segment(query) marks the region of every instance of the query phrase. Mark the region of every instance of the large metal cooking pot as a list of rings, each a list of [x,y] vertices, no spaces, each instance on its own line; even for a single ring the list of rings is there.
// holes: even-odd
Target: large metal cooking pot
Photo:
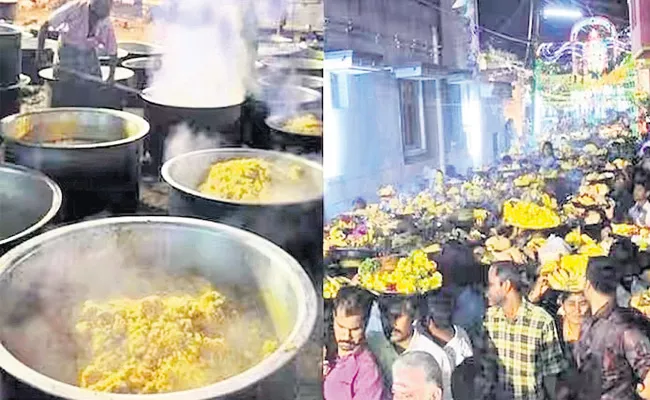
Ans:
[[[21,72],[21,30],[14,26],[7,24],[0,23],[0,87],[5,87],[18,83]]]
[[[22,73],[29,76],[34,83],[42,84],[42,81],[38,75],[38,69],[44,65],[36,66],[36,53],[38,45],[38,39],[32,34],[28,32],[23,32],[22,35],[21,45],[22,57],[21,55]],[[43,59],[47,65],[51,65],[53,61],[55,52],[58,47],[57,41],[49,39],[45,40]]]
[[[21,74],[19,83],[5,87],[0,87],[0,119],[19,112],[20,110],[20,106],[21,90],[28,86],[32,80],[28,76]]]
[[[0,20],[4,20],[8,22],[14,22],[16,17],[18,6],[18,0],[0,0]]]
[[[134,58],[155,56],[159,56],[163,54],[163,49],[160,47],[150,43],[140,42],[133,41],[135,42],[118,42],[118,48],[122,49],[128,52],[128,56],[124,59],[126,60]]]
[[[274,56],[289,56],[297,53],[304,49],[298,43],[289,42],[267,41],[261,40],[257,45],[257,57],[264,58]]]
[[[129,54],[129,52],[121,48],[118,48],[117,52],[116,57],[118,61],[119,62],[128,58]],[[107,55],[107,53],[99,53],[98,56],[101,65],[109,65],[110,60],[110,56]]]
[[[162,61],[160,57],[140,57],[136,58],[131,58],[122,62],[122,66],[135,72],[135,80],[134,87],[141,91],[149,87],[149,76],[151,73],[160,69]],[[143,107],[143,102],[141,97],[136,95],[129,95],[127,105],[133,107]]]
[[[169,215],[197,217],[227,224],[252,231],[272,241],[285,249],[300,261],[317,283],[321,275],[323,207],[323,171],[321,165],[301,157],[286,153],[254,149],[211,149],[187,153],[176,157],[166,162],[162,168],[162,178],[172,187],[169,200]],[[286,203],[270,203],[265,204],[214,198],[200,193],[197,188],[206,179],[210,167],[217,162],[241,157],[252,158],[262,158],[281,165],[299,164],[305,172],[308,184],[301,193],[302,197]]]
[[[265,66],[271,70],[277,70],[296,73],[300,74],[304,74],[323,77],[323,73],[324,61],[315,59],[291,57],[267,57],[260,60]]]
[[[0,134],[5,142],[5,160],[10,162],[39,170],[55,180],[63,190],[65,201],[63,216],[65,220],[75,220],[108,208],[116,212],[134,212],[137,207],[139,197],[140,161],[142,154],[142,141],[149,131],[149,123],[134,114],[114,110],[78,108],[57,108],[29,112],[10,116],[0,120]]]
[[[291,362],[307,343],[316,323],[318,308],[317,296],[306,275],[292,257],[275,245],[251,233],[213,222],[173,217],[118,217],[78,223],[47,232],[16,247],[0,258],[0,367],[16,380],[5,378],[3,398],[38,398],[26,391],[25,384],[58,399],[94,400],[168,400],[239,399],[290,399],[278,391],[292,386],[293,382],[278,378],[278,374],[295,376],[295,365]],[[125,269],[134,266],[144,267],[148,278],[159,271],[174,275],[197,274],[211,281],[217,289],[237,286],[242,292],[260,298],[260,313],[269,318],[279,338],[280,347],[260,363],[240,374],[220,382],[197,389],[174,393],[138,395],[98,393],[63,382],[67,370],[74,367],[74,360],[62,355],[61,346],[51,346],[52,338],[61,338],[70,322],[64,316],[70,308],[89,298],[100,300],[111,297],[128,295]],[[17,356],[23,348],[33,355]],[[72,380],[77,380],[73,370]]]
[[[90,81],[85,81],[80,77],[78,82],[89,88],[95,89],[89,94],[92,98],[83,99],[83,107],[108,108],[118,110],[122,109],[125,96],[123,91],[110,86]],[[60,84],[59,80],[54,76],[54,71],[52,67],[39,70],[39,77],[47,81],[51,89],[51,102],[50,107],[78,107],[77,101],[79,97],[79,93],[71,93],[71,89],[68,86]],[[134,72],[128,69],[121,67],[117,67],[114,76],[115,82],[124,85],[128,85],[129,81],[134,77]],[[106,81],[110,73],[110,67],[106,66],[101,66],[102,80]]]
[[[16,20],[16,15],[18,12],[18,0],[0,0],[0,20],[4,20],[8,22],[12,22]]]
[[[259,85],[259,92],[256,96],[254,101],[249,102],[248,106],[247,113],[252,124],[252,131],[248,136],[247,141],[252,147],[264,149],[268,149],[272,148],[269,129],[265,122],[266,118],[272,115],[280,114],[285,114],[290,111],[295,111],[319,108],[322,108],[322,94],[316,90],[298,86],[288,85],[265,85]]]
[[[303,87],[290,85],[261,85],[258,101],[262,103],[270,110],[282,109],[288,107],[296,109],[309,109],[316,108],[322,104],[322,94],[315,90]]]
[[[280,87],[284,85],[292,85],[317,90],[322,94],[324,83],[323,78],[315,76],[305,75],[268,74],[259,78],[258,82],[263,86],[272,87]]]
[[[323,135],[309,135],[296,132],[287,131],[283,126],[288,119],[301,113],[292,115],[277,115],[268,117],[265,122],[270,129],[270,139],[271,145],[275,150],[288,151],[297,154],[301,154],[322,153]],[[307,110],[303,113],[309,113],[314,115],[322,121],[322,108],[315,110]]]
[[[35,234],[56,216],[61,206],[62,196],[60,188],[51,180],[39,172],[15,165],[0,163],[0,255],[12,247]]]
[[[157,96],[155,87],[149,87],[142,92],[142,98],[144,102],[144,115],[151,125],[151,134],[146,143],[146,147],[151,157],[151,161],[148,172],[157,177],[163,162],[165,141],[170,134],[174,134],[176,129],[184,125],[188,128],[192,135],[196,137],[200,134],[206,135],[207,138],[215,141],[214,146],[234,147],[242,144],[241,120],[242,114],[242,103],[219,107],[206,107],[185,105],[182,98],[178,103],[170,103],[168,99],[161,98]]]

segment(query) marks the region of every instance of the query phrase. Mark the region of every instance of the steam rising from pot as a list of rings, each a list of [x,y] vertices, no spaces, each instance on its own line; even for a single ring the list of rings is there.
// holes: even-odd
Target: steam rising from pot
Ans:
[[[151,86],[156,88],[156,100],[164,103],[188,107],[223,107],[242,103],[248,90],[252,89],[255,78],[255,68],[257,32],[257,21],[261,19],[270,20],[280,20],[285,7],[284,0],[263,0],[259,1],[247,0],[167,0],[162,17],[154,20],[154,31],[156,42],[162,44],[163,50],[161,69],[149,72]]]

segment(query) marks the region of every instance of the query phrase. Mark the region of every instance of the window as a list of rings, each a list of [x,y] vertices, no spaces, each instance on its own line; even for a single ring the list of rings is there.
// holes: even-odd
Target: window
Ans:
[[[402,138],[404,154],[406,158],[421,156],[427,153],[426,133],[423,94],[423,82],[416,80],[399,80]]]

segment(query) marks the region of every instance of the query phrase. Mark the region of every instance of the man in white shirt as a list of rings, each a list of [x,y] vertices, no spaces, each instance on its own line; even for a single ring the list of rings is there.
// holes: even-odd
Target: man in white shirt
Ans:
[[[650,227],[650,203],[648,200],[648,183],[646,182],[645,175],[641,174],[639,179],[635,178],[635,183],[633,193],[635,204],[629,211],[629,214],[635,224],[644,227]]]

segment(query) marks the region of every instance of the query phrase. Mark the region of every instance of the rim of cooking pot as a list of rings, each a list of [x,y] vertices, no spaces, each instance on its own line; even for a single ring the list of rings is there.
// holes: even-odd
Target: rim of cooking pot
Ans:
[[[269,56],[260,60],[264,65],[270,69],[289,70],[307,70],[318,71],[324,69],[324,61],[316,59],[304,57],[277,57]]]
[[[7,35],[13,35],[17,33],[23,34],[24,29],[14,24],[9,23],[0,21],[0,36]]]
[[[98,227],[137,223],[154,223],[179,225],[188,228],[203,229],[224,233],[237,238],[242,242],[258,249],[288,268],[295,288],[303,292],[306,301],[298,305],[298,316],[295,320],[304,322],[294,326],[291,332],[275,352],[254,366],[240,374],[219,382],[196,389],[160,394],[121,394],[98,392],[61,382],[40,373],[24,364],[16,358],[0,343],[0,367],[14,377],[42,391],[58,397],[73,400],[130,400],[145,398],[149,400],[207,400],[217,397],[229,396],[244,390],[277,372],[294,358],[298,352],[309,340],[317,321],[317,309],[317,296],[309,278],[298,262],[285,251],[271,242],[255,234],[223,224],[192,218],[160,216],[128,216],[107,218],[68,225],[45,233],[28,240],[12,249],[0,258],[0,276],[10,272],[18,262],[46,242],[73,232]]]
[[[6,141],[19,144],[25,146],[50,149],[93,149],[115,147],[134,142],[144,138],[149,133],[150,125],[146,120],[134,114],[118,110],[99,108],[66,107],[60,108],[49,108],[40,110],[36,110],[10,115],[0,120],[0,137]],[[53,113],[65,113],[67,112],[80,112],[109,114],[115,117],[120,118],[136,125],[137,127],[137,133],[126,138],[107,142],[72,144],[63,144],[59,145],[44,143],[35,143],[23,141],[6,136],[3,132],[3,125],[14,123],[18,118],[30,115]]]
[[[6,169],[18,173],[25,174],[47,185],[52,192],[52,201],[50,208],[42,218],[28,228],[14,235],[4,239],[0,239],[0,246],[13,242],[25,237],[29,236],[43,227],[55,217],[61,208],[63,197],[60,187],[52,180],[44,174],[38,171],[18,165],[9,163],[0,163],[0,170]]]
[[[161,101],[154,96],[155,87],[151,86],[141,91],[140,97],[146,102],[156,105],[166,107],[184,109],[199,109],[204,110],[215,109],[226,109],[232,107],[237,107],[242,105],[245,101],[245,96],[243,96],[239,103],[230,104],[230,105],[221,106],[203,105],[204,104],[192,105],[176,104],[168,102]]]
[[[130,54],[140,56],[158,56],[163,54],[163,48],[160,46],[155,44],[142,41],[122,41],[117,43],[118,48],[122,48]],[[135,51],[134,49],[126,50],[130,45],[141,46],[149,49],[152,51]]]
[[[307,109],[295,113],[290,115],[271,115],[265,119],[265,124],[270,128],[281,133],[289,135],[295,135],[296,137],[313,138],[315,139],[320,138],[322,139],[324,135],[321,132],[321,135],[311,135],[298,132],[289,131],[281,126],[281,122],[285,121],[289,118],[306,114],[313,114],[317,116],[320,120],[322,125],[323,121],[322,110],[314,109]]]
[[[115,81],[119,82],[127,80],[132,78],[136,74],[133,70],[123,67],[116,67],[115,74]],[[52,82],[56,82],[59,80],[54,78],[54,67],[48,67],[39,70],[38,73],[39,77],[45,80]],[[109,66],[102,65],[100,68],[102,75],[103,80],[106,80],[108,76],[110,70]]]
[[[157,70],[161,68],[162,62],[162,58],[158,56],[139,56],[122,62],[122,66],[129,69],[134,70]]]
[[[306,104],[322,102],[323,96],[320,91],[315,89],[301,86],[293,85],[259,85],[267,89],[275,88],[281,92],[284,91],[290,91],[301,92],[306,98],[299,101],[294,100],[296,104]],[[274,106],[278,105],[282,108],[282,105],[293,103],[292,101],[283,100],[283,96],[274,97],[268,96],[272,98],[267,98],[263,94],[258,101],[265,103],[272,110]]]
[[[243,148],[221,148],[219,149],[209,149],[190,152],[179,155],[171,159],[164,163],[161,169],[161,175],[164,181],[175,189],[190,195],[214,202],[226,203],[249,206],[262,207],[290,206],[318,200],[323,197],[323,193],[312,197],[307,197],[299,201],[289,202],[257,203],[258,202],[238,201],[213,197],[203,194],[195,189],[182,185],[173,178],[170,171],[173,165],[198,155],[212,153],[217,154],[224,153],[226,154],[239,153],[243,155],[265,155],[282,158],[286,160],[293,160],[314,169],[322,171],[322,165],[303,157],[288,153],[270,150],[253,149]],[[228,156],[223,158],[226,160],[233,157]]]
[[[130,53],[126,50],[119,48],[117,50],[117,59],[119,60],[123,59],[128,56],[129,56]],[[104,55],[99,55],[98,58],[101,61],[107,61],[111,58],[107,55],[103,54]]]
[[[27,75],[23,74],[20,74],[18,83],[5,87],[0,87],[0,92],[11,90],[23,87],[29,85],[31,82],[31,77]]]
[[[293,85],[312,89],[322,89],[324,86],[324,78],[310,75],[303,74],[299,74],[291,76],[287,76],[283,74],[282,76],[274,75],[264,75],[258,78],[258,84],[270,87],[274,87],[286,85],[286,82],[292,79],[299,79],[302,81]],[[304,85],[304,81],[311,82],[311,84]],[[282,82],[284,78],[285,82]]]

